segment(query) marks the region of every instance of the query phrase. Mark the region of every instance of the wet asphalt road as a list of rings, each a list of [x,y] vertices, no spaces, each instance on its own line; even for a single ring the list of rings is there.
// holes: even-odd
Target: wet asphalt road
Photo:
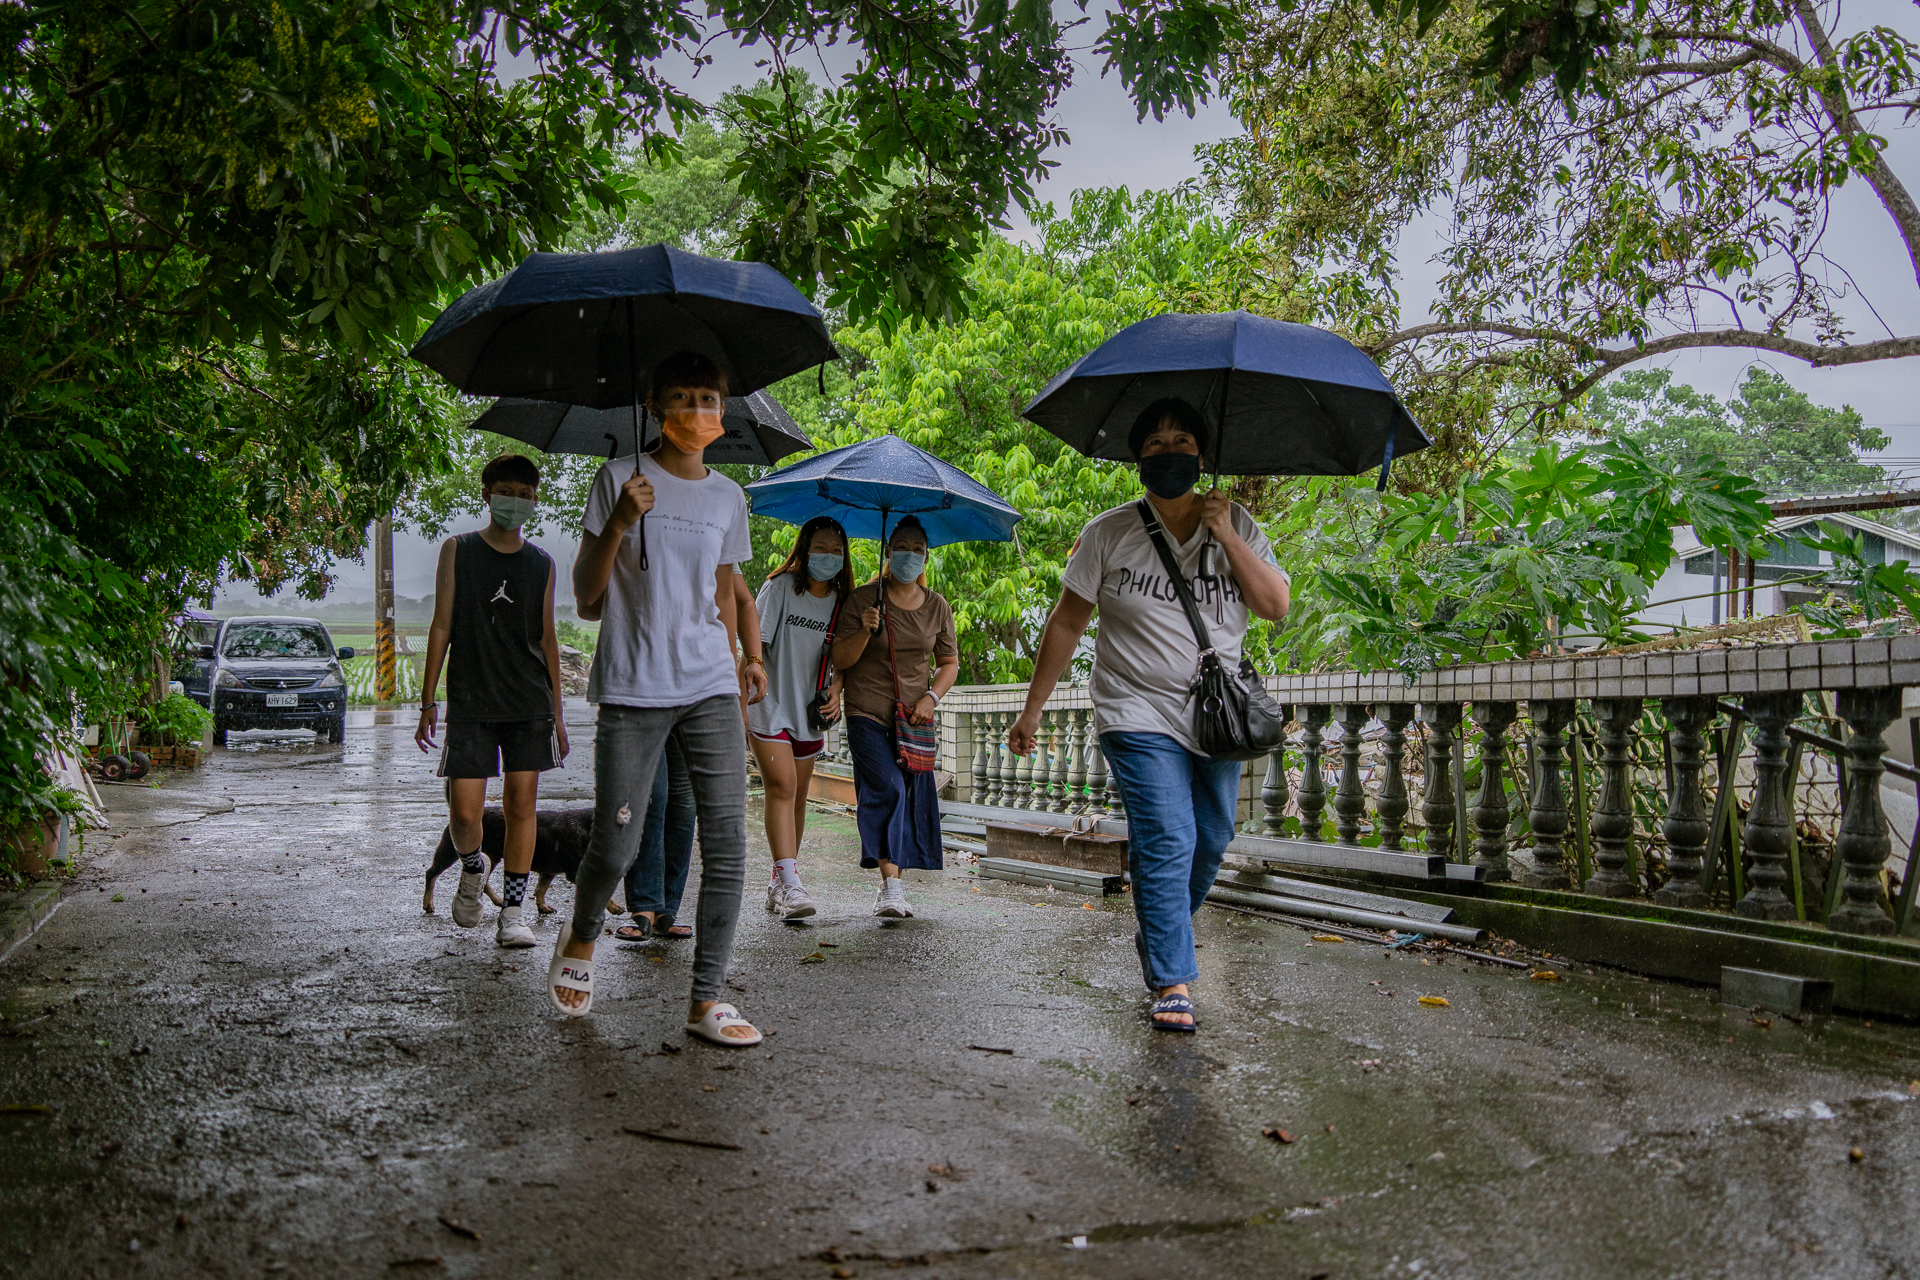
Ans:
[[[1433,963],[1210,910],[1202,913],[1201,1034],[1176,1037],[1146,1029],[1125,907],[948,874],[909,875],[916,920],[880,923],[847,816],[813,817],[802,864],[823,913],[810,927],[779,926],[750,900],[731,971],[734,1000],[772,1036],[762,1050],[729,1053],[682,1036],[689,944],[611,950],[593,1018],[563,1022],[541,995],[552,917],[537,952],[499,953],[490,931],[451,925],[452,873],[441,881],[437,916],[420,912],[420,875],[443,822],[438,785],[401,726],[351,729],[344,748],[249,734],[197,772],[111,792],[116,828],[89,837],[85,867],[62,908],[0,971],[0,1274],[19,1276],[731,1276],[1101,1277],[1904,1276],[1920,1274],[1920,1031],[1843,1020],[1759,1027],[1706,992],[1578,969],[1555,985],[1455,960]],[[571,767],[547,779],[543,801],[585,803],[591,786],[591,710],[578,708]],[[738,1147],[730,1150],[654,1141],[634,1129]]]

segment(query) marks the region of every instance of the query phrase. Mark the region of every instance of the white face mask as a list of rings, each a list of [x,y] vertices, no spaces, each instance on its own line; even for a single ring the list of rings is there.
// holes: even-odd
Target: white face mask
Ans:
[[[520,498],[502,494],[490,496],[489,503],[491,518],[495,526],[503,530],[517,530],[533,517],[537,508],[537,500]]]

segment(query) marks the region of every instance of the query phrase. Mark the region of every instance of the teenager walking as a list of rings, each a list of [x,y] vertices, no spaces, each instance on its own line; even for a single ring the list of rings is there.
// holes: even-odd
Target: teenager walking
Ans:
[[[1199,976],[1191,926],[1232,840],[1241,764],[1207,757],[1196,747],[1190,691],[1201,654],[1193,629],[1152,539],[1158,527],[1206,617],[1214,650],[1229,669],[1236,669],[1251,616],[1279,621],[1289,608],[1289,579],[1275,564],[1270,543],[1250,514],[1219,489],[1195,491],[1211,442],[1206,420],[1187,402],[1171,398],[1148,405],[1130,431],[1129,442],[1148,496],[1090,520],[1071,552],[1062,579],[1062,593],[1045,626],[1024,710],[1009,732],[1009,746],[1019,756],[1032,751],[1042,710],[1098,608],[1100,619],[1089,691],[1102,748],[1127,810],[1129,859],[1138,929],[1135,940],[1146,984],[1155,997],[1149,1012],[1153,1027],[1181,1033],[1197,1029],[1189,986]],[[1210,541],[1223,552],[1224,566],[1211,572],[1203,549]]]
[[[568,752],[553,612],[555,568],[550,556],[523,538],[520,529],[536,510],[540,475],[535,463],[521,455],[501,455],[484,467],[480,485],[490,518],[482,529],[445,540],[438,560],[434,615],[429,631],[421,713],[414,737],[424,753],[433,747],[439,712],[434,695],[445,663],[449,703],[438,775],[448,779],[449,829],[463,868],[451,912],[457,926],[470,929],[481,919],[481,895],[492,866],[480,849],[487,779],[504,774],[502,800],[505,820],[504,883],[495,939],[502,948],[531,947],[536,940],[521,912],[534,853],[539,772],[559,767]]]
[[[604,925],[605,904],[637,855],[665,744],[671,735],[681,750],[695,795],[702,869],[687,1033],[733,1048],[758,1044],[763,1036],[730,1004],[719,1002],[741,901],[745,869],[745,759],[739,699],[743,680],[753,693],[765,692],[761,655],[752,652],[743,670],[733,659],[737,609],[734,566],[751,555],[745,496],[738,485],[703,464],[704,448],[721,435],[726,376],[704,356],[681,352],[654,369],[648,408],[663,424],[654,453],[610,460],[601,467],[590,492],[574,574],[576,606],[583,618],[603,620],[588,688],[598,706],[593,837],[578,873],[574,914],[557,941],[548,976],[549,997],[563,1014],[583,1017],[592,1007],[595,945]]]
[[[806,802],[815,760],[823,749],[826,730],[839,715],[840,678],[833,670],[830,652],[834,627],[852,588],[845,530],[830,517],[817,517],[804,524],[788,557],[766,581],[754,605],[765,637],[769,695],[747,710],[751,744],[764,787],[764,826],[773,861],[765,907],[785,921],[814,916],[816,907],[798,875],[798,852],[805,825]]]
[[[939,701],[957,680],[959,668],[956,633],[950,604],[926,583],[927,537],[918,519],[906,515],[890,535],[881,576],[853,591],[841,612],[832,653],[833,665],[843,674],[848,744],[853,762],[862,868],[880,868],[882,879],[873,914],[886,918],[912,917],[900,878],[903,868],[937,870],[944,866],[934,774],[904,765],[896,725],[896,704],[914,726],[932,726]]]

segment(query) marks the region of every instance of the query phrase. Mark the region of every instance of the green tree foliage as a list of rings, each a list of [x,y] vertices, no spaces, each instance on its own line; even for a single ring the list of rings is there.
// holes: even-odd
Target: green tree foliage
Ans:
[[[1750,366],[1733,399],[1726,402],[1684,384],[1674,384],[1667,370],[1627,370],[1590,392],[1579,407],[1589,428],[1608,440],[1632,441],[1646,452],[1685,463],[1713,459],[1736,474],[1747,476],[1762,490],[1774,496],[1838,492],[1881,481],[1884,469],[1859,457],[1862,451],[1886,448],[1889,437],[1865,425],[1859,413],[1847,406],[1835,409],[1817,405],[1778,374],[1761,366]]]
[[[823,449],[891,433],[971,473],[1023,512],[1015,542],[958,544],[934,551],[929,577],[954,606],[960,637],[963,682],[988,683],[1026,679],[1046,612],[1057,595],[1066,556],[1089,518],[1141,493],[1133,467],[1086,459],[1018,416],[1051,376],[1124,326],[1183,302],[1193,304],[1223,289],[1217,274],[1237,260],[1231,233],[1191,192],[1130,194],[1124,190],[1078,192],[1066,217],[1045,210],[1036,223],[1038,250],[996,237],[975,258],[968,280],[974,301],[966,319],[942,326],[892,327],[879,323],[850,326],[835,335],[854,368],[850,386],[820,402],[805,378],[776,389]],[[856,564],[864,577],[878,570],[872,547],[856,547]],[[792,544],[790,527],[773,540],[770,562]]]
[[[1210,174],[1240,223],[1301,274],[1375,297],[1376,328],[1357,335],[1403,389],[1460,386],[1460,423],[1474,431],[1480,465],[1508,443],[1551,428],[1550,420],[1609,373],[1669,351],[1709,346],[1764,349],[1826,366],[1920,354],[1920,335],[1853,339],[1838,303],[1855,284],[1825,258],[1831,200],[1846,182],[1866,184],[1907,251],[1900,268],[1871,289],[1910,289],[1920,282],[1920,208],[1887,160],[1879,123],[1903,118],[1920,72],[1915,43],[1883,26],[1841,30],[1837,4],[1749,5],[1729,0],[1654,0],[1570,7],[1492,0],[1374,9],[1356,0],[1259,5],[1235,54],[1233,105],[1246,130],[1211,150]],[[1438,295],[1430,319],[1398,316],[1396,249],[1416,218],[1439,224]],[[1618,34],[1594,45],[1582,10]]]
[[[1656,455],[1627,442],[1570,451],[1543,445],[1521,462],[1501,462],[1485,473],[1465,477],[1451,492],[1375,495],[1346,481],[1316,480],[1310,487],[1317,517],[1292,533],[1286,543],[1309,569],[1295,576],[1295,607],[1275,640],[1284,662],[1303,668],[1399,669],[1411,679],[1440,665],[1525,657],[1550,643],[1634,640],[1633,619],[1652,585],[1673,561],[1672,527],[1691,523],[1711,545],[1744,546],[1763,533],[1772,515],[1751,483],[1708,460],[1691,461]]]

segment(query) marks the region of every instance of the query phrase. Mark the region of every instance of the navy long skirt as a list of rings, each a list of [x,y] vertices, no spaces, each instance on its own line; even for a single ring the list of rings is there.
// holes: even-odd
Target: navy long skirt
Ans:
[[[883,858],[904,869],[943,869],[937,788],[934,774],[905,771],[895,757],[890,729],[862,716],[846,716],[848,746],[852,756],[862,868],[876,868]]]

